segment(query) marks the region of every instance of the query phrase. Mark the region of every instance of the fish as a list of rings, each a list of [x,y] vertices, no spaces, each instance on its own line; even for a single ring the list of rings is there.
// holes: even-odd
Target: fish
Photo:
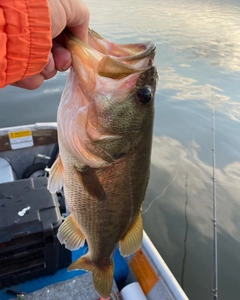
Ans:
[[[59,154],[50,171],[48,186],[49,192],[54,193],[63,187],[66,200],[70,213],[60,227],[57,235],[59,240],[67,249],[74,250],[78,249],[87,242],[88,252],[69,266],[68,271],[80,269],[92,272],[93,284],[95,289],[100,296],[104,298],[108,297],[112,289],[114,269],[113,254],[118,245],[121,255],[126,256],[131,255],[141,247],[143,235],[143,225],[141,213],[141,208],[144,200],[149,179],[151,151],[154,117],[154,101],[157,79],[157,70],[154,63],[154,57],[157,46],[152,42],[129,44],[118,44],[109,41],[90,28],[88,34],[88,43],[83,42],[66,31],[66,46],[72,56],[72,64],[57,112],[57,121],[59,148]]]

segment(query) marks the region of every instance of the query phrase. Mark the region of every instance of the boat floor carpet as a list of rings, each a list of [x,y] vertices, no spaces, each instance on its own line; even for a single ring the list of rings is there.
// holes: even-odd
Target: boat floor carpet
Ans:
[[[57,283],[51,285],[29,294],[24,295],[24,300],[61,300],[65,299],[72,300],[99,300],[100,297],[95,291],[92,284],[92,273],[87,273],[82,275],[66,281]],[[114,281],[112,292],[117,292],[117,287]],[[18,298],[13,298],[16,299]]]

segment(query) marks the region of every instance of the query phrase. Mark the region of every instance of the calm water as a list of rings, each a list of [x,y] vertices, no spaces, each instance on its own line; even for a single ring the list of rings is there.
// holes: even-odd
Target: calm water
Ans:
[[[199,300],[212,299],[211,291],[213,278],[212,213],[212,153],[211,148],[212,104],[215,108],[216,126],[216,161],[219,262],[219,299],[223,300],[240,299],[240,133],[240,3],[236,1],[221,1],[165,0],[133,1],[87,0],[91,13],[91,27],[109,39],[116,42],[137,42],[152,39],[157,45],[156,63],[160,74],[156,99],[156,115],[153,145],[151,178],[143,210],[145,229],[168,265],[186,292],[190,299]],[[0,91],[0,126],[6,126],[56,120],[56,111],[67,74],[60,74],[52,80],[46,82],[42,88],[32,92],[10,87]]]

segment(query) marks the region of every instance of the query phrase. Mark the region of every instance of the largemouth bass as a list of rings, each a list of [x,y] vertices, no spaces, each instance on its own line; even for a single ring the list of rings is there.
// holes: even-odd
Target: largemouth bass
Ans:
[[[143,232],[141,209],[147,187],[149,176],[154,110],[154,99],[157,77],[157,72],[153,62],[155,51],[155,46],[152,42],[136,44],[115,44],[108,41],[92,30],[89,30],[89,40],[88,45],[67,33],[66,44],[72,55],[72,65],[58,110],[57,121],[58,125],[59,155],[50,172],[48,188],[53,193],[63,187],[70,214],[59,228],[58,238],[68,249],[73,250],[80,248],[86,240],[88,245],[88,253],[80,258],[69,266],[68,270],[81,269],[92,271],[94,287],[101,297],[107,298],[111,292],[114,268],[112,258],[114,251],[119,244],[120,251],[123,256],[130,255],[141,247]]]

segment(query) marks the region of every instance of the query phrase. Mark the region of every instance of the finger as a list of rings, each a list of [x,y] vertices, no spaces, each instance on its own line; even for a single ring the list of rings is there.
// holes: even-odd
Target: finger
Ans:
[[[43,70],[42,70],[40,74],[44,76],[43,77],[46,79],[49,79],[56,75],[57,71],[55,67],[55,64],[52,53],[50,52],[48,59],[48,61],[46,65]]]
[[[59,43],[55,41],[53,41],[53,43],[52,52],[55,64],[55,68],[60,71],[66,71],[71,65],[71,53],[64,47]]]
[[[11,85],[26,89],[31,90],[33,90],[39,88],[42,84],[44,80],[44,79],[43,75],[39,74],[37,74],[19,81],[16,82],[12,84]]]

